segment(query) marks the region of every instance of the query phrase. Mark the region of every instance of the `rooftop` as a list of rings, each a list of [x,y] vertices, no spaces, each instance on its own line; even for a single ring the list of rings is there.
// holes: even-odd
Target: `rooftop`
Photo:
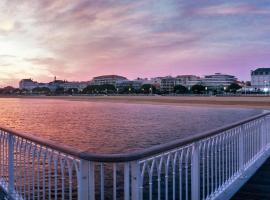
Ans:
[[[122,76],[116,75],[102,75],[104,76],[99,76],[92,78],[95,79],[110,79],[108,78],[113,79],[127,79],[127,78]]]
[[[251,70],[251,74],[252,76],[257,75],[265,75],[269,76],[270,74],[270,68],[257,68],[256,70],[252,71]]]

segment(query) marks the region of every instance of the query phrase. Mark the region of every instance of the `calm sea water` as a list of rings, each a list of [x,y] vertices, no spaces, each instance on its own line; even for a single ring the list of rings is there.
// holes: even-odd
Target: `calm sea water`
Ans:
[[[168,142],[177,139],[182,138],[225,125],[261,113],[261,110],[249,109],[237,109],[213,108],[203,107],[204,108],[193,107],[156,105],[95,102],[37,99],[10,99],[0,99],[0,126],[8,127],[15,130],[33,134],[34,135],[68,145],[83,150],[89,150],[99,153],[112,153],[127,152],[144,148]]]

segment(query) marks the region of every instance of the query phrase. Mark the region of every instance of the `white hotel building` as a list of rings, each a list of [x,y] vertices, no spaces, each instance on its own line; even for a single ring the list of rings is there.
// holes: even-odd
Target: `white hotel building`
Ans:
[[[218,73],[213,74],[215,75],[207,75],[202,78],[202,85],[206,86],[208,89],[213,90],[221,90],[225,89],[230,85],[237,82],[237,78],[235,76],[231,75],[224,74]]]
[[[262,91],[266,92],[270,91],[270,68],[259,68],[251,72],[251,85],[253,90],[256,91]]]

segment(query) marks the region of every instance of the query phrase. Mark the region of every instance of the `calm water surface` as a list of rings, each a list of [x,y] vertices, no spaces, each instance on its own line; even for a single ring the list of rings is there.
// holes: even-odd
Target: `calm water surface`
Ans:
[[[28,133],[84,150],[89,150],[100,153],[111,153],[126,152],[140,149],[155,145],[164,143],[218,127],[261,113],[261,110],[249,109],[232,109],[218,108],[173,106],[157,105],[92,102],[42,99],[0,99],[0,126],[5,126],[20,131]]]

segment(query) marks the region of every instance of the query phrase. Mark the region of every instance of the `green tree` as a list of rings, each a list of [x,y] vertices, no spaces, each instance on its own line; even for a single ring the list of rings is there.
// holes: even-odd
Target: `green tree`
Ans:
[[[51,90],[47,87],[37,87],[33,89],[32,88],[32,92],[36,94],[50,94],[51,92]]]
[[[188,91],[188,90],[185,86],[181,85],[177,85],[175,86],[174,87],[174,93],[181,94],[187,93]]]
[[[226,92],[236,93],[237,91],[238,90],[242,88],[239,84],[235,83],[231,83],[233,84],[230,84],[226,90]]]
[[[110,84],[103,84],[105,85],[100,85],[98,88],[99,92],[102,93],[107,93],[105,94],[110,93],[115,93],[116,91],[116,89],[114,85]]]
[[[135,88],[134,87],[130,85],[131,86],[127,86],[123,88],[120,92],[120,93],[125,94],[132,94],[136,92]]]
[[[1,89],[1,91],[2,94],[12,94],[14,91],[16,89],[10,86],[8,86]]]
[[[143,84],[140,89],[141,92],[147,94],[154,93],[152,94],[156,93],[156,87],[151,84]]]
[[[64,94],[65,90],[63,87],[58,87],[57,89],[56,87],[55,94],[60,95],[60,94]]]
[[[76,94],[80,93],[79,92],[78,88],[69,88],[66,92],[66,93],[71,95]]]
[[[92,94],[97,93],[97,85],[88,85],[87,87],[83,89],[82,93],[85,94]]]
[[[205,87],[202,85],[194,85],[191,87],[191,91],[195,94],[203,94],[205,90]]]

